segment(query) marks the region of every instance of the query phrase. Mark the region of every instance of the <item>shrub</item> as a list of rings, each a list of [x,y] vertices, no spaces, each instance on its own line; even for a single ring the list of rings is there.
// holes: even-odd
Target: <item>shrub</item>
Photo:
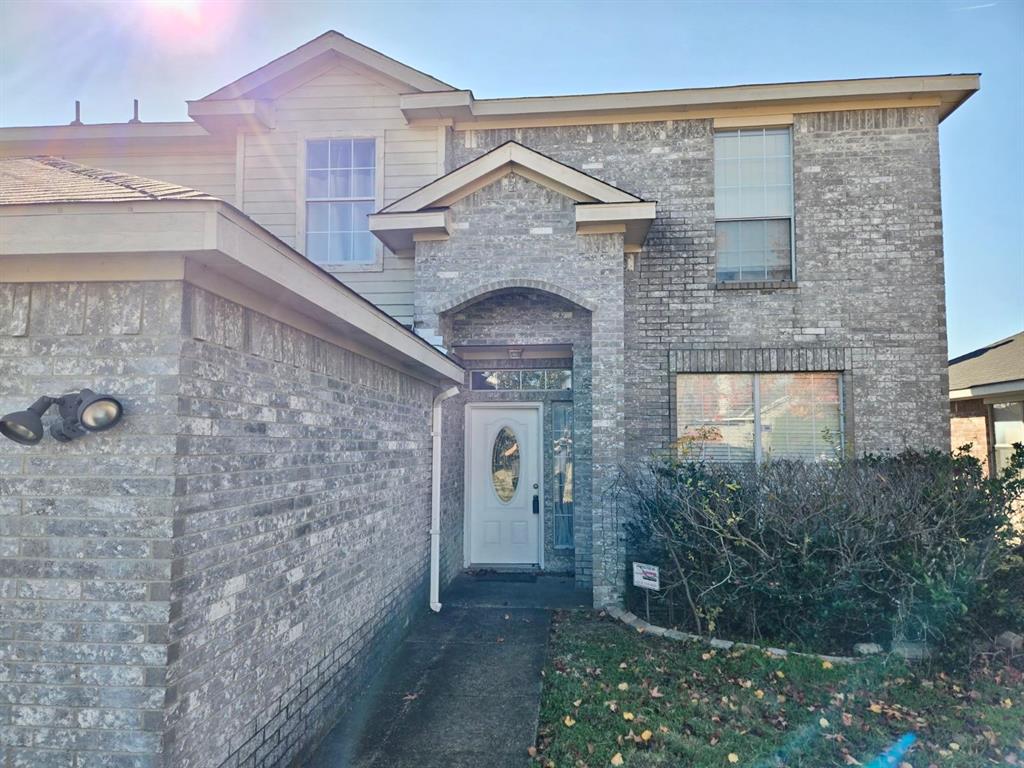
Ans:
[[[946,653],[963,653],[977,636],[1024,627],[1024,564],[1010,519],[1012,507],[1024,497],[1024,446],[1018,446],[1010,466],[999,478],[986,478],[978,462],[962,450],[954,454],[913,452],[822,463],[774,460],[756,466],[659,459],[622,472],[616,490],[619,503],[627,509],[627,539],[630,558],[659,564],[663,578],[657,606],[669,623],[700,633],[792,645],[819,651],[842,652],[858,642],[923,641]]]

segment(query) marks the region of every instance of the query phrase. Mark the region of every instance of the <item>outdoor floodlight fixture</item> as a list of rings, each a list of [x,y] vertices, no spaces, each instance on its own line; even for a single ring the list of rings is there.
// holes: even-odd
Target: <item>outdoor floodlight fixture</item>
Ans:
[[[60,442],[68,442],[89,432],[105,431],[117,425],[123,416],[123,407],[119,401],[111,396],[98,394],[89,389],[56,397],[42,396],[26,410],[9,414],[0,419],[0,434],[18,443],[32,445],[39,443],[44,435],[42,416],[54,404],[58,405],[60,418],[50,426],[50,435]]]

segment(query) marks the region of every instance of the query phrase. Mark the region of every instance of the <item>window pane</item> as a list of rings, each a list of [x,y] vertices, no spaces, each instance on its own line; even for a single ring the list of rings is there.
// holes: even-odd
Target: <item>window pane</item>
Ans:
[[[374,261],[376,244],[374,236],[368,232],[355,232],[352,236],[353,247],[352,256],[352,260],[360,262],[369,262]]]
[[[374,171],[371,169],[357,169],[352,172],[351,191],[351,196],[356,197],[373,197],[374,193]]]
[[[497,381],[496,377],[492,380],[492,373],[487,371],[471,371],[471,388],[475,390],[495,390]]]
[[[329,228],[329,221],[328,210],[331,204],[327,203],[307,203],[307,231],[311,233],[318,232],[327,232]]]
[[[361,139],[353,141],[353,151],[352,158],[354,168],[375,168],[375,141],[371,139]]]
[[[352,203],[352,230],[356,232],[368,232],[368,216],[373,213],[375,207],[373,201],[364,201],[360,202]]]
[[[754,461],[753,374],[680,374],[677,378],[677,424],[681,450],[686,450],[686,456],[714,461]]]
[[[522,388],[526,390],[541,390],[545,389],[545,373],[541,370],[529,370],[522,372]]]
[[[337,198],[345,198],[352,197],[352,171],[348,170],[332,170],[330,173],[330,197]]]
[[[353,251],[352,234],[349,232],[332,232],[330,238],[330,261],[333,263],[349,262],[353,260]]]
[[[714,141],[715,165],[716,217],[720,219],[739,218],[760,218],[792,216],[792,167],[790,130],[786,128],[774,129],[743,129],[732,131],[716,132]]]
[[[567,370],[550,370],[546,372],[547,389],[552,390],[572,390],[572,371]]]
[[[337,169],[346,169],[352,167],[352,140],[330,140],[330,155],[331,167]]]
[[[758,376],[760,403],[760,425],[763,456],[813,461],[837,457],[841,451],[840,406],[838,373],[814,373],[798,374],[786,373],[782,374],[762,374]]]
[[[306,257],[312,261],[318,263],[326,263],[328,260],[328,243],[329,237],[326,233],[320,234],[312,234],[307,234]]]
[[[307,169],[327,169],[329,158],[328,141],[309,141],[307,144]]]
[[[500,500],[507,503],[512,500],[518,487],[520,464],[520,454],[518,441],[514,432],[508,427],[503,427],[496,436],[492,450],[492,482],[496,493]]]
[[[574,544],[573,531],[574,501],[573,414],[573,405],[569,403],[554,403],[552,407],[552,423],[554,491],[554,546],[561,548],[572,548]]]
[[[716,222],[717,280],[721,282],[740,281],[788,280],[792,278],[791,240],[790,235],[791,219]]]
[[[1013,402],[992,404],[995,471],[1000,472],[1008,466],[1013,453],[1013,444],[1019,442],[1024,443],[1024,402]]]
[[[352,231],[352,203],[330,203],[330,228],[332,232]]]
[[[311,171],[307,173],[306,188],[306,194],[307,198],[324,198],[328,197],[328,171]]]

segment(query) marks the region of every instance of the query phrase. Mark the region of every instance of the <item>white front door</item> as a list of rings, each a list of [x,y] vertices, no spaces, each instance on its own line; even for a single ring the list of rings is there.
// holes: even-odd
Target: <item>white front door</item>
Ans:
[[[468,558],[471,565],[500,564],[540,564],[541,520],[540,510],[542,453],[541,448],[541,405],[517,404],[467,406],[467,486]]]

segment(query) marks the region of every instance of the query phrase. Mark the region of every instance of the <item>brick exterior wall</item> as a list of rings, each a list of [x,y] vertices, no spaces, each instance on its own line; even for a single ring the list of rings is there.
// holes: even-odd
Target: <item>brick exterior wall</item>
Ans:
[[[623,235],[576,235],[573,201],[513,173],[469,195],[452,206],[453,234],[448,240],[416,243],[416,326],[451,331],[449,316],[494,292],[500,286],[571,298],[577,309],[589,311],[591,343],[589,423],[576,422],[576,431],[590,429],[594,509],[590,527],[582,536],[590,538],[592,573],[576,573],[583,584],[590,575],[598,601],[609,602],[621,582],[615,550],[618,533],[614,509],[598,515],[596,507],[609,503],[597,490],[607,487],[622,461],[624,445],[623,408],[624,319],[623,314]],[[448,449],[447,440],[443,458],[447,473],[460,474],[464,471],[464,452]],[[446,525],[461,529],[462,506],[445,511]],[[512,326],[505,325],[509,338],[521,338]],[[515,322],[530,328],[535,322],[521,318]],[[461,408],[465,401],[449,403],[448,408]],[[565,318],[566,335],[574,320]]]
[[[11,766],[132,768],[284,765],[302,755],[384,662],[412,616],[426,608],[430,518],[430,385],[183,283],[0,285],[0,409],[23,409],[38,396],[89,386],[124,399],[126,420],[115,430],[61,445],[48,437],[36,447],[20,447],[6,441],[0,464],[3,638],[0,742]]]
[[[943,449],[949,442],[937,111],[929,107],[797,115],[793,130],[796,261],[796,281],[779,287],[715,285],[713,123],[707,119],[629,124],[461,131],[450,134],[446,166],[455,169],[510,139],[658,204],[658,214],[634,269],[623,271],[624,333],[623,389],[618,391],[626,456],[639,457],[663,450],[674,437],[673,378],[680,370],[721,370],[726,352],[735,365],[776,365],[763,370],[802,370],[800,361],[824,354],[843,366],[848,443],[855,452],[899,450],[905,446]],[[568,239],[536,260],[527,227],[550,226],[556,194],[544,203],[527,195],[506,195],[503,217],[498,210],[485,220],[489,239],[464,250],[473,256],[455,267],[433,265],[459,245],[423,243],[417,247],[417,319],[434,328],[429,308],[458,281],[464,284],[528,272],[552,273],[551,281],[574,289],[580,282]],[[610,509],[594,517],[595,567],[612,575],[607,583],[612,592],[623,577],[618,528]],[[599,332],[595,332],[594,365],[600,365]],[[458,243],[465,233],[457,229],[448,243]],[[595,479],[595,499],[603,490]]]
[[[43,394],[57,395],[84,387],[115,394],[125,406],[126,419],[119,428],[64,444],[47,436],[37,446],[23,446],[0,437],[0,632],[4,642],[0,654],[0,753],[12,768],[156,768],[161,752],[174,514],[177,392],[182,284],[178,283],[0,284],[0,414],[24,409]]]
[[[971,444],[970,454],[980,461],[985,472],[989,472],[989,455],[992,448],[989,435],[989,408],[981,399],[953,401],[950,403],[951,449],[956,450],[966,445]]]

